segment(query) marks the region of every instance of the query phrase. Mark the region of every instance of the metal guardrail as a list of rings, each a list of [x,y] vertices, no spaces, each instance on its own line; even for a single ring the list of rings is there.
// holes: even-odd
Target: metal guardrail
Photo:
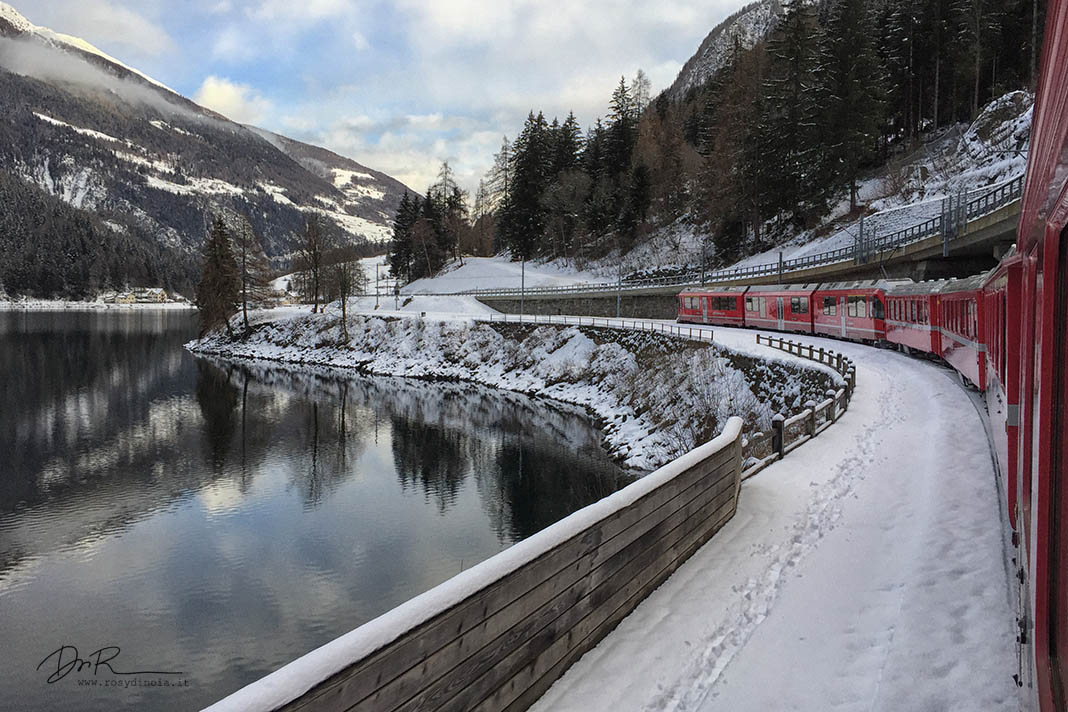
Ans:
[[[970,192],[983,192],[975,198],[962,197],[945,199],[939,215],[883,236],[859,242],[855,245],[783,261],[756,265],[705,273],[693,272],[677,276],[620,282],[588,283],[557,287],[476,289],[455,293],[476,296],[500,296],[539,295],[559,293],[624,292],[659,286],[696,286],[703,283],[728,281],[791,272],[829,264],[851,261],[863,262],[867,256],[890,249],[904,246],[940,234],[946,234],[949,242],[965,234],[967,224],[1019,199],[1022,194],[1024,176],[1020,175],[993,187],[984,187]]]

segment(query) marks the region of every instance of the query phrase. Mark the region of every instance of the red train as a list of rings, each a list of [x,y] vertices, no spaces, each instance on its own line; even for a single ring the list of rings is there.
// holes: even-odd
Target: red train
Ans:
[[[748,287],[680,293],[678,321],[803,332],[893,346],[940,357],[985,394],[1016,552],[1019,609],[1020,681],[1025,708],[1048,712],[1068,709],[1068,373],[1068,51],[1068,0],[1051,0],[1047,11],[1045,39],[1016,248],[990,273],[965,279],[930,282],[870,282]]]

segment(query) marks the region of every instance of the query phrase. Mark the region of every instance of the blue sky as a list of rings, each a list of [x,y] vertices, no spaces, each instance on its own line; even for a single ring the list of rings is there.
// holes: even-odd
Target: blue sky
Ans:
[[[652,78],[654,94],[669,84],[709,30],[746,0],[511,0],[185,0],[16,0],[12,4],[33,23],[84,39],[187,96],[234,119],[326,147],[400,179],[421,192],[432,181],[442,160],[448,159],[466,188],[474,189],[506,134],[512,139],[530,109],[564,117],[572,109],[584,127],[606,113],[608,99],[621,74],[630,79],[640,67]]]

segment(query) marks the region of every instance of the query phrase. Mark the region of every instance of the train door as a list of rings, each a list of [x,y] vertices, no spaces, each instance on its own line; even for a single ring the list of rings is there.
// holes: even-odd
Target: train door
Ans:
[[[702,317],[702,323],[707,324],[709,323],[708,314],[708,306],[710,297],[702,297],[700,298]]]
[[[780,332],[784,330],[784,298],[779,296],[776,300],[776,308],[777,328]]]
[[[842,295],[839,299],[840,327],[840,336],[845,338],[847,334],[847,324],[846,320],[847,314],[847,297]]]

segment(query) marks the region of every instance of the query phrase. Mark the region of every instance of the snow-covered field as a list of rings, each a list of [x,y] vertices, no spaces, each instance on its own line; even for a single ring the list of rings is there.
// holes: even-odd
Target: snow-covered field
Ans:
[[[813,337],[799,338],[842,351],[857,363],[857,388],[848,413],[822,436],[743,484],[737,516],[593,650],[585,655],[533,708],[537,712],[646,710],[729,711],[802,710],[1018,710],[1014,619],[998,490],[983,425],[971,399],[948,369],[889,351]],[[752,349],[753,332],[716,327],[716,341]]]
[[[436,277],[417,280],[401,289],[402,294],[452,293],[475,289],[520,288],[523,279],[521,263],[506,256],[490,257],[465,257],[463,266],[453,263]],[[607,279],[591,273],[553,264],[528,262],[525,268],[525,283],[527,287],[544,287],[565,286],[585,282],[601,282]]]

